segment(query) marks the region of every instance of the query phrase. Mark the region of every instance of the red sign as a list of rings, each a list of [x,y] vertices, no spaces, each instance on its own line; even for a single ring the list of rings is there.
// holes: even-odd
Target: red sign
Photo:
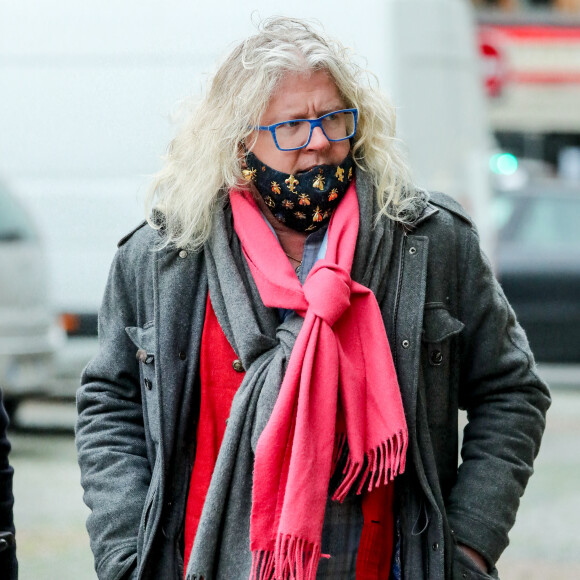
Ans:
[[[561,85],[580,84],[580,26],[573,27],[541,26],[485,25],[479,28],[479,43],[483,64],[485,86],[489,96],[498,97],[506,83],[546,85]],[[542,58],[537,63],[532,60],[533,54],[530,47],[540,50]],[[520,55],[517,59],[512,58],[514,54]]]
[[[479,42],[483,65],[483,73],[486,91],[490,97],[496,97],[500,95],[505,78],[505,68],[503,55],[499,48],[500,43],[496,33],[492,30],[482,28],[479,32]]]

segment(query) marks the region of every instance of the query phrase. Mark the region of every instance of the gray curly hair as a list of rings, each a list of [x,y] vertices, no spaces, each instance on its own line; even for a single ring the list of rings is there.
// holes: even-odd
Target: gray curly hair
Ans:
[[[204,244],[210,234],[214,211],[222,206],[230,187],[248,187],[242,175],[241,162],[244,153],[240,145],[246,139],[246,146],[251,149],[252,144],[247,142],[253,127],[258,124],[278,83],[287,72],[302,73],[324,70],[332,77],[348,108],[359,109],[359,125],[352,146],[352,155],[359,169],[372,175],[381,214],[404,223],[412,213],[419,198],[395,135],[395,110],[384,95],[373,85],[372,75],[356,64],[350,51],[337,41],[326,37],[305,20],[281,17],[265,20],[259,27],[258,33],[246,39],[233,50],[217,70],[206,96],[190,110],[181,128],[169,146],[162,169],[155,175],[146,198],[146,211],[151,217],[154,207],[162,211],[165,233],[163,245],[197,248]],[[159,223],[150,217],[152,227],[159,227]]]

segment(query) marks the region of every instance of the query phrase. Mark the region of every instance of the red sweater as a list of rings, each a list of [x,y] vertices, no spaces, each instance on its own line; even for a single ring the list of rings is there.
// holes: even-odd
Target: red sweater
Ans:
[[[208,296],[201,346],[200,365],[201,392],[200,403],[200,418],[197,429],[197,448],[194,466],[192,471],[185,520],[185,571],[188,562],[203,506],[224,434],[233,398],[246,373],[234,369],[242,367],[220,326]],[[393,505],[393,483],[363,495],[363,526],[357,559],[356,580],[388,580],[391,563],[394,536]]]

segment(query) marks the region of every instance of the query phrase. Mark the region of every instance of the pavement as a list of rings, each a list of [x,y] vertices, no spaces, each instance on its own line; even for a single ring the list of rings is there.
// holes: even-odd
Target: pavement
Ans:
[[[31,403],[24,404],[17,417],[22,428],[10,433],[13,449],[10,459],[15,469],[15,514],[21,580],[95,580],[92,557],[84,524],[88,511],[83,502],[72,432],[75,416],[74,406],[70,404]],[[580,580],[580,534],[577,527],[580,514],[580,495],[577,490],[580,479],[580,375],[576,375],[576,389],[557,385],[553,393],[554,402],[548,416],[548,424],[541,451],[536,462],[535,473],[522,500],[516,523],[511,534],[511,543],[498,563],[501,580]]]
[[[580,389],[553,390],[553,405],[548,413],[546,430],[541,449],[535,464],[535,471],[523,496],[515,525],[510,535],[511,542],[498,563],[501,580],[580,580],[580,533],[578,529],[578,520],[580,516],[580,495],[577,490],[580,479]]]

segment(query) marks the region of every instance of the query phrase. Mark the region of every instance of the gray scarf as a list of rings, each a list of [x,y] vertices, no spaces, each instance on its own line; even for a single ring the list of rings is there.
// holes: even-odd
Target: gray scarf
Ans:
[[[211,236],[204,248],[206,259],[210,299],[219,323],[230,343],[246,369],[246,375],[234,398],[224,437],[204,505],[188,565],[186,580],[236,580],[249,578],[251,570],[250,532],[253,462],[257,441],[272,412],[292,349],[303,322],[297,315],[280,324],[278,311],[264,306],[241,249],[239,239],[233,230],[232,209],[228,206],[216,214]],[[360,224],[351,277],[374,292],[380,305],[386,290],[387,269],[391,258],[393,237],[392,222],[383,218],[375,226],[376,200],[369,174],[358,170],[356,186],[360,215]]]

